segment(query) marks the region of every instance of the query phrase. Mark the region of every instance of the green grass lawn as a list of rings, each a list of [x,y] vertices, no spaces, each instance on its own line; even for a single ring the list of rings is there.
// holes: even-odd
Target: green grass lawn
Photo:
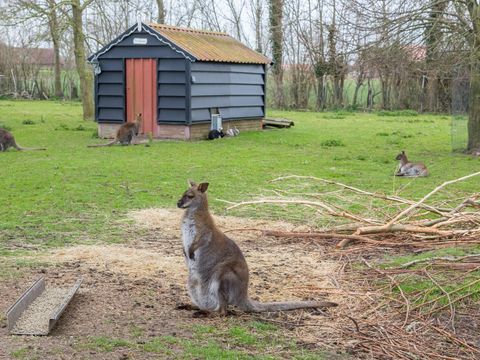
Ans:
[[[480,170],[480,160],[450,151],[450,116],[420,115],[409,112],[368,114],[343,112],[329,113],[285,112],[271,111],[268,115],[287,117],[295,121],[295,127],[290,129],[243,133],[239,137],[213,141],[184,142],[180,141],[157,141],[150,147],[141,146],[97,148],[86,148],[87,144],[101,142],[95,137],[96,123],[81,121],[81,107],[79,103],[38,101],[13,101],[1,100],[0,105],[0,125],[12,130],[19,144],[26,147],[47,146],[49,151],[35,152],[20,152],[13,150],[0,154],[0,205],[0,242],[6,247],[11,243],[28,242],[52,246],[57,246],[73,242],[122,241],[122,233],[115,224],[130,209],[153,207],[174,207],[181,193],[186,189],[186,178],[210,182],[209,192],[213,210],[220,214],[226,205],[214,199],[237,200],[248,199],[263,194],[274,186],[267,181],[286,174],[310,175],[336,180],[369,190],[391,193],[399,192],[408,197],[419,198],[441,182]],[[430,167],[430,178],[410,180],[392,177],[396,165],[395,157],[400,150],[406,150],[412,159],[422,160]],[[455,186],[458,190],[472,193],[478,190],[478,178]],[[251,216],[266,217],[265,213],[257,208],[246,214]]]

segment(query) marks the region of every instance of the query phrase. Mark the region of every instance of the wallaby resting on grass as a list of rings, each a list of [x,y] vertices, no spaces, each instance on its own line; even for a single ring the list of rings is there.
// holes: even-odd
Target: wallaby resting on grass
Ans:
[[[0,151],[5,151],[9,148],[12,147],[20,151],[27,150],[47,150],[44,148],[26,148],[22,147],[17,144],[13,135],[8,131],[4,129],[0,128]]]
[[[428,169],[423,163],[419,162],[415,163],[409,162],[404,150],[401,153],[397,155],[396,160],[400,160],[399,168],[395,176],[416,177],[425,177],[429,175]]]
[[[143,114],[139,113],[133,122],[128,122],[124,124],[119,128],[113,141],[106,144],[102,144],[88,145],[88,147],[95,147],[112,146],[118,142],[122,145],[130,145],[134,136],[138,136],[138,135],[142,121],[142,115]]]
[[[192,301],[199,309],[205,312],[218,312],[222,315],[226,315],[227,305],[234,305],[246,312],[282,311],[307,308],[323,308],[337,306],[335,303],[323,301],[300,301],[261,303],[250,299],[248,295],[249,271],[246,261],[239,247],[216,226],[208,208],[207,193],[208,183],[202,183],[198,185],[189,180],[190,187],[177,202],[177,206],[185,210],[181,224],[184,253],[189,272],[187,288]]]

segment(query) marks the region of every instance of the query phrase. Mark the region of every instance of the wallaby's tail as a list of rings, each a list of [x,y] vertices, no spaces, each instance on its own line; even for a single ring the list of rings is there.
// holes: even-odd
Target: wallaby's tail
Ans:
[[[339,305],[336,303],[325,301],[303,301],[281,302],[270,302],[264,303],[255,301],[248,299],[246,303],[241,306],[241,310],[248,312],[265,312],[286,311],[299,309],[312,308],[322,308],[335,307]]]
[[[18,145],[14,139],[13,145],[17,150],[22,151],[39,151],[48,150],[45,148],[25,148]]]
[[[114,140],[108,143],[104,144],[99,144],[87,145],[87,147],[99,147],[110,146],[114,145],[117,141],[117,139],[114,139]]]

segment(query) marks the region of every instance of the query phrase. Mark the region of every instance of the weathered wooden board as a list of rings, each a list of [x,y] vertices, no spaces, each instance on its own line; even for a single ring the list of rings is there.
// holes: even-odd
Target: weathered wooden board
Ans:
[[[268,126],[272,127],[283,128],[289,128],[292,126],[294,126],[294,122],[290,120],[282,118],[266,118],[262,120],[262,123],[263,127],[268,127]]]

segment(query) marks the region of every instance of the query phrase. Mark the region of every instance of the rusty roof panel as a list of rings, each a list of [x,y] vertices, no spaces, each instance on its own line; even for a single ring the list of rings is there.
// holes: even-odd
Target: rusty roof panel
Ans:
[[[189,29],[157,24],[149,24],[150,27],[179,47],[191,54],[198,60],[202,61],[223,62],[240,63],[263,64],[270,64],[271,60],[263,55],[249,48],[237,40],[224,33],[211,31]]]

